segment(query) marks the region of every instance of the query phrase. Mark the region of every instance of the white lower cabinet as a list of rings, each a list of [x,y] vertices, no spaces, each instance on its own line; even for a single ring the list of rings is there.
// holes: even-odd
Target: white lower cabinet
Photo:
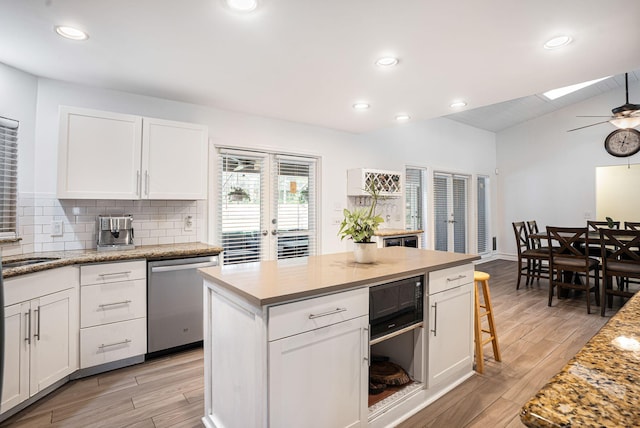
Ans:
[[[146,320],[146,260],[86,265],[80,267],[80,294],[81,298],[80,311],[80,369],[86,369],[134,357],[144,356],[147,349]],[[94,370],[87,373],[92,374],[99,372]],[[114,368],[105,366],[104,370]]]
[[[80,360],[80,367],[83,368],[91,367],[116,361],[128,358],[132,356],[141,355],[146,353],[146,319],[143,318],[86,328],[81,329],[80,334],[81,349]]]
[[[355,427],[366,426],[367,420],[368,350],[368,317],[364,316],[300,334],[269,342],[269,427]]]
[[[76,268],[70,267],[26,275],[5,281],[5,299],[9,305],[5,307],[5,357],[2,402],[0,406],[1,414],[71,374],[78,368],[78,315],[77,296],[78,276]]]
[[[428,368],[428,387],[430,388],[451,382],[454,378],[459,378],[461,373],[469,372],[473,364],[473,315],[474,311],[473,276],[473,271],[468,272],[457,270],[456,277],[464,274],[463,284],[459,285],[452,280],[448,282],[456,286],[428,296],[429,311]]]

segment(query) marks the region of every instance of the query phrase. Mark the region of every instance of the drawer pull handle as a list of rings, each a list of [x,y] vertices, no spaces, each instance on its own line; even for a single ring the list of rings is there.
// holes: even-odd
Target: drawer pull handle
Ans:
[[[129,339],[125,339],[124,341],[108,344],[102,344],[97,348],[101,350],[105,348],[119,345],[131,343],[133,341]]]
[[[458,275],[457,277],[451,278],[447,278],[448,283],[449,282],[454,281],[461,279],[466,278],[466,275]]]
[[[132,273],[132,271],[122,271],[122,272],[104,273],[98,274],[98,276],[103,277],[107,276],[122,275],[127,275]]]
[[[313,319],[331,315],[347,311],[347,308],[337,308],[334,310],[332,310],[318,314],[310,314],[308,318]]]
[[[101,309],[103,309],[106,307],[118,305],[127,305],[131,303],[133,301],[129,300],[124,300],[126,301],[115,302],[113,303],[101,304],[97,306]]]

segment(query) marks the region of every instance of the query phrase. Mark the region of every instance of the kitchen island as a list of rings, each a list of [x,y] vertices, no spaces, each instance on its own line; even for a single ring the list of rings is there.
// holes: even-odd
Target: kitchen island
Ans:
[[[640,294],[635,294],[557,375],[552,378],[522,409],[521,421],[529,427],[549,428],[558,427],[640,427]]]
[[[412,415],[472,375],[473,353],[473,262],[479,256],[397,247],[378,249],[377,264],[355,264],[351,252],[295,259],[201,269],[205,285],[205,413],[203,421],[207,427],[253,426],[258,427],[303,426],[307,427],[392,426]],[[412,328],[375,341],[369,341],[369,287],[417,276],[424,281],[424,318]],[[387,355],[404,368],[412,380],[406,388],[374,405],[369,405],[368,382],[369,362],[373,353]]]

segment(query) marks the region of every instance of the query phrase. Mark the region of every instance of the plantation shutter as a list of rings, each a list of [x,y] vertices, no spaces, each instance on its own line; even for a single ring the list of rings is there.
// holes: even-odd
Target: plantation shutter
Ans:
[[[19,123],[11,119],[0,117],[0,238],[17,238],[17,177],[18,155],[18,129]]]

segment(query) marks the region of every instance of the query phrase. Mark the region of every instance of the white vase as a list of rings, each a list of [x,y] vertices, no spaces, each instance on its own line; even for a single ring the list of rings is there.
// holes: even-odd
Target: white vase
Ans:
[[[355,261],[358,263],[373,263],[376,261],[377,249],[377,245],[374,241],[369,243],[355,243],[354,251]]]

